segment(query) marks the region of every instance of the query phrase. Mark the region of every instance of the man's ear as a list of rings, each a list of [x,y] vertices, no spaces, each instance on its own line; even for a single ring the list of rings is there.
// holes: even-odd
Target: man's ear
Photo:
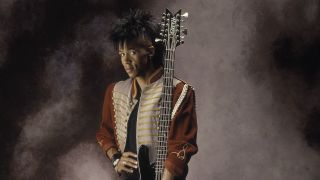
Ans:
[[[155,53],[155,49],[153,45],[151,45],[147,47],[147,50],[149,54],[149,56],[153,57]]]

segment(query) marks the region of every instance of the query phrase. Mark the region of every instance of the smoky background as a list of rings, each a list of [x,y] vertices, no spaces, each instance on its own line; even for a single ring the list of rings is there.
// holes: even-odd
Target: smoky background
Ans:
[[[254,1],[246,0],[153,1],[53,0],[0,0],[0,138],[1,144],[0,179],[71,179],[86,180],[117,179],[111,165],[95,142],[95,133],[99,125],[102,102],[106,86],[110,83],[126,78],[112,45],[108,40],[108,33],[113,22],[117,16],[131,8],[139,8],[151,11],[158,20],[166,7],[175,12],[180,8],[190,13],[184,25],[190,30],[184,45],[178,47],[176,53],[176,76],[186,81],[195,88],[198,120],[198,140],[199,152],[191,159],[188,179],[203,179],[284,180],[316,180],[320,178],[319,168],[320,164],[319,150],[320,138],[320,98],[319,83],[320,60],[319,1],[275,0]]]

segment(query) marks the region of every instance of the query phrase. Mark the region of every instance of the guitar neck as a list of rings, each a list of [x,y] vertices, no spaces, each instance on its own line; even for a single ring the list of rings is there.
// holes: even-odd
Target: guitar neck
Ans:
[[[172,94],[173,88],[174,66],[174,51],[170,50],[166,50],[164,62],[163,86],[162,93],[162,98],[160,110],[160,117],[158,135],[157,157],[156,160],[156,178],[161,179],[162,174],[164,167],[164,162],[166,158],[167,152],[167,143],[170,121],[171,121],[172,105]]]

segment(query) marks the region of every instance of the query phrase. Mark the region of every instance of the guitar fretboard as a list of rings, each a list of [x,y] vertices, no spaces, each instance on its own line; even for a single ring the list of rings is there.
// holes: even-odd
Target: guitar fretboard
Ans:
[[[171,121],[172,105],[172,93],[173,87],[174,65],[174,51],[172,50],[167,49],[165,54],[164,65],[163,84],[162,95],[162,99],[160,109],[160,114],[158,134],[157,156],[156,163],[155,171],[156,175],[156,180],[160,179],[162,178],[162,174],[164,167],[164,162],[166,158],[167,154],[167,143],[170,121]]]

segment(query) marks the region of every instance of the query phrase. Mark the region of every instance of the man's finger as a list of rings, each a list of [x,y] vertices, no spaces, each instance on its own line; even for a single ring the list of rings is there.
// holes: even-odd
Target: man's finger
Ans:
[[[133,170],[126,167],[123,167],[121,168],[123,172],[124,171],[128,173],[133,173]]]
[[[125,157],[130,157],[137,158],[137,154],[130,152],[124,152],[123,155]]]
[[[129,159],[124,159],[122,162],[122,164],[128,167],[130,167],[136,169],[137,168],[137,164],[133,162],[132,162],[132,160],[131,159],[127,158]],[[130,160],[131,160],[130,162],[129,160]]]
[[[138,162],[134,159],[133,159],[130,157],[123,157],[123,160],[127,161],[133,164],[136,164],[137,166]]]

